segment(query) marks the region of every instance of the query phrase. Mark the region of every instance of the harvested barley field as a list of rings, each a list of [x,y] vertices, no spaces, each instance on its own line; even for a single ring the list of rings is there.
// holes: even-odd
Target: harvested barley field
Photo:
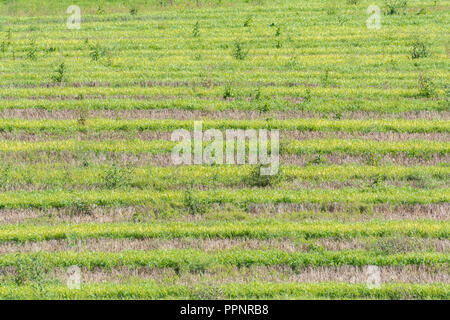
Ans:
[[[450,148],[449,1],[283,0],[100,0],[17,0],[0,2],[0,299],[450,299]],[[265,159],[262,153],[265,132],[269,136]],[[175,153],[189,154],[189,164]],[[228,132],[238,133],[235,140],[228,141]],[[179,137],[194,138],[182,146]]]

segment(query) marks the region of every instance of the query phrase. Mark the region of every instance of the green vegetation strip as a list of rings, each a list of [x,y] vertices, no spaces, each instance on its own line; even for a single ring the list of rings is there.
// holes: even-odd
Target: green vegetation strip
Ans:
[[[23,264],[27,257],[34,261],[40,261],[49,268],[56,267],[68,267],[73,265],[89,268],[110,268],[123,266],[136,267],[172,268],[176,270],[201,271],[222,266],[248,267],[253,266],[276,266],[285,265],[294,269],[309,266],[340,266],[344,265],[363,266],[367,265],[388,266],[423,265],[446,265],[450,263],[450,256],[444,253],[430,252],[412,252],[386,255],[381,253],[358,250],[330,251],[319,250],[306,253],[302,252],[288,252],[280,250],[244,250],[240,249],[215,251],[206,253],[202,250],[186,249],[164,249],[162,250],[140,251],[122,251],[118,253],[104,252],[79,252],[71,251],[27,253],[17,254],[18,253],[4,254],[0,256],[0,267],[16,266]]]
[[[257,4],[247,1],[202,1],[201,7],[184,0],[175,1],[170,5],[155,1],[138,1],[125,5],[114,1],[96,5],[84,0],[78,3],[83,11],[82,28],[74,34],[61,27],[61,13],[70,5],[69,1],[49,1],[39,3],[21,0],[1,3],[5,27],[0,36],[2,60],[1,95],[1,109],[14,108],[58,109],[142,109],[253,110],[260,112],[275,110],[294,110],[332,112],[369,110],[388,113],[405,111],[448,110],[448,76],[445,38],[447,34],[445,9],[447,3],[428,1],[409,1],[403,9],[400,1],[380,4],[384,17],[383,22],[392,34],[367,32],[366,17],[361,13],[369,4],[350,1],[338,6],[321,1],[297,2],[280,0]],[[415,56],[414,42],[423,43],[423,53]],[[308,129],[334,130],[327,125],[311,128],[308,123]],[[231,30],[239,35],[238,39],[229,36]],[[383,125],[375,130],[392,130]],[[299,11],[306,17],[299,23]]]
[[[233,166],[229,165],[217,166],[141,167],[133,168],[99,165],[95,165],[84,168],[68,167],[63,163],[49,165],[45,164],[16,166],[0,166],[0,186],[27,185],[65,187],[69,185],[104,187],[115,183],[119,186],[130,186],[142,188],[154,187],[158,189],[190,184],[207,186],[230,185],[244,185],[250,183],[251,175],[255,169],[250,166]],[[311,165],[306,167],[288,166],[282,166],[282,175],[284,183],[297,179],[301,181],[336,181],[343,182],[353,179],[370,179],[420,182],[441,180],[446,181],[450,180],[450,167],[444,166],[415,166],[411,167],[397,166],[337,165]]]
[[[374,204],[379,203],[402,204],[413,204],[446,203],[450,201],[450,189],[446,188],[429,190],[406,187],[386,187],[374,188],[369,187],[360,189],[354,188],[342,188],[337,190],[321,189],[286,190],[280,189],[219,189],[195,192],[194,200],[207,204],[216,203],[220,204],[229,203],[244,206],[253,203],[333,203],[337,202],[348,203],[361,203]],[[93,204],[102,206],[117,205],[157,204],[164,203],[175,206],[184,206],[186,195],[183,191],[128,190],[121,190],[63,191],[58,190],[54,191],[40,191],[28,192],[24,191],[0,193],[0,208],[33,208],[64,207]]]
[[[445,142],[418,140],[414,140],[398,142],[351,139],[312,139],[310,140],[297,141],[289,140],[280,142],[280,152],[284,154],[312,154],[321,153],[325,154],[334,153],[341,153],[354,155],[379,153],[377,154],[404,154],[410,157],[421,156],[430,156],[434,154],[447,155],[450,151],[450,142]],[[43,142],[32,142],[0,140],[0,152],[38,152],[42,151],[61,152],[65,151],[72,152],[84,152],[88,151],[99,152],[119,152],[159,154],[166,154],[172,152],[173,147],[177,145],[177,142],[162,140],[156,140],[148,141],[135,139],[135,140],[80,141],[76,140],[47,141]]]
[[[411,133],[431,133],[435,132],[446,133],[450,133],[450,121],[422,120],[338,120],[316,119],[292,119],[288,120],[237,120],[233,121],[229,120],[202,120],[203,129],[273,129],[288,130],[311,131],[334,131],[357,132],[384,132],[389,131]],[[0,131],[54,132],[75,132],[82,129],[92,131],[142,131],[146,130],[161,131],[170,131],[178,129],[184,129],[193,130],[194,126],[193,121],[169,120],[121,120],[99,119],[88,119],[84,125],[80,124],[77,120],[34,120],[12,119],[4,119],[0,121]]]
[[[6,225],[0,226],[0,241],[4,242],[11,241],[39,241],[56,239],[91,238],[133,238],[137,239],[152,238],[201,238],[205,239],[214,238],[228,239],[241,238],[265,239],[284,238],[297,239],[330,238],[385,237],[396,236],[446,239],[450,237],[450,222],[446,221],[425,220],[411,221],[373,221],[361,223],[346,223],[331,221],[309,222],[304,223],[286,222],[281,222],[275,219],[268,219],[255,222],[229,222],[225,223],[219,222],[204,223],[178,222],[152,223],[148,224],[112,223],[98,224],[94,223],[80,224],[38,225]]]
[[[2,100],[0,110],[14,109],[57,110],[159,110],[171,109],[176,110],[226,111],[232,110],[251,111],[259,112],[264,111],[294,111],[298,110],[311,112],[330,113],[353,112],[373,112],[389,114],[396,113],[420,111],[448,112],[448,103],[444,100],[415,100],[411,99],[405,100],[388,98],[373,101],[361,98],[355,101],[351,96],[339,97],[326,97],[326,93],[318,93],[312,92],[311,102],[300,106],[286,101],[288,99],[279,99],[256,103],[243,100],[210,100],[193,97],[185,97],[177,99],[166,98],[162,100],[156,99],[118,99],[110,98],[106,99],[64,100],[37,99],[19,100]]]
[[[178,299],[203,299],[207,298],[238,299],[272,299],[295,298],[358,299],[450,299],[450,284],[418,284],[400,283],[384,284],[377,288],[369,288],[366,284],[330,283],[269,283],[263,282],[219,284],[214,290],[210,287],[199,285],[188,286],[184,285],[163,285],[150,281],[141,281],[133,283],[122,284],[114,283],[88,283],[82,284],[81,290],[71,290],[65,285],[50,284],[38,287],[34,286],[26,286],[4,285],[0,286],[0,299],[7,299]]]

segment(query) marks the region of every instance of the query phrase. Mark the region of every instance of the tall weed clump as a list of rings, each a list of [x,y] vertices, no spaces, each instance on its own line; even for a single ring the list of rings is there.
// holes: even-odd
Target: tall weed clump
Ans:
[[[44,259],[40,256],[35,255],[31,256],[23,255],[17,252],[17,263],[16,261],[14,280],[17,285],[34,285],[41,286],[45,279],[46,269],[45,263]]]
[[[418,95],[421,97],[429,98],[433,96],[435,93],[435,89],[436,89],[434,84],[430,78],[425,76],[426,75],[421,74],[419,77],[418,82],[418,91],[419,91]]]
[[[404,13],[405,10],[407,6],[407,0],[385,0],[386,11],[386,15],[396,15]]]
[[[411,58],[413,59],[417,59],[427,57],[429,56],[429,52],[425,43],[421,41],[416,41],[412,44],[411,51]]]
[[[234,47],[232,55],[233,55],[233,57],[239,60],[244,60],[248,55],[248,50],[245,50],[244,46],[242,42],[236,40],[234,43]]]
[[[281,166],[278,171],[275,175],[261,175],[261,168],[264,166],[261,164],[258,165],[254,166],[250,172],[250,173],[246,179],[247,184],[254,187],[265,187],[272,186],[276,184],[281,181],[282,177],[282,173]]]

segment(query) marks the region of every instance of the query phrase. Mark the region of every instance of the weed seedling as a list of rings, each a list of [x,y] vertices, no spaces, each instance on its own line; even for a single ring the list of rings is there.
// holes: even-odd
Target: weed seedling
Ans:
[[[65,66],[64,62],[60,64],[56,70],[54,76],[53,74],[52,79],[55,83],[59,83],[63,82],[65,75],[64,76],[65,70]]]
[[[193,37],[199,37],[200,33],[200,31],[199,22],[197,21],[194,26],[193,29],[193,33],[192,31]]]
[[[243,44],[239,41],[235,41],[234,44],[233,57],[234,57],[239,60],[243,60],[247,57],[248,53],[248,51],[244,50]]]

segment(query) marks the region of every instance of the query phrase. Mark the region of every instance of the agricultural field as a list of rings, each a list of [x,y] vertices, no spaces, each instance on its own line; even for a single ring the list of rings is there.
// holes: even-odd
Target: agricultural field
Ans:
[[[0,299],[450,299],[450,37],[450,0],[341,0],[132,0],[3,0],[0,9]],[[192,132],[198,121],[204,130],[279,130],[279,168],[275,175],[261,176],[261,164],[211,164],[175,165],[173,133],[180,130]],[[71,19],[77,12],[73,5],[79,7],[81,20]]]

